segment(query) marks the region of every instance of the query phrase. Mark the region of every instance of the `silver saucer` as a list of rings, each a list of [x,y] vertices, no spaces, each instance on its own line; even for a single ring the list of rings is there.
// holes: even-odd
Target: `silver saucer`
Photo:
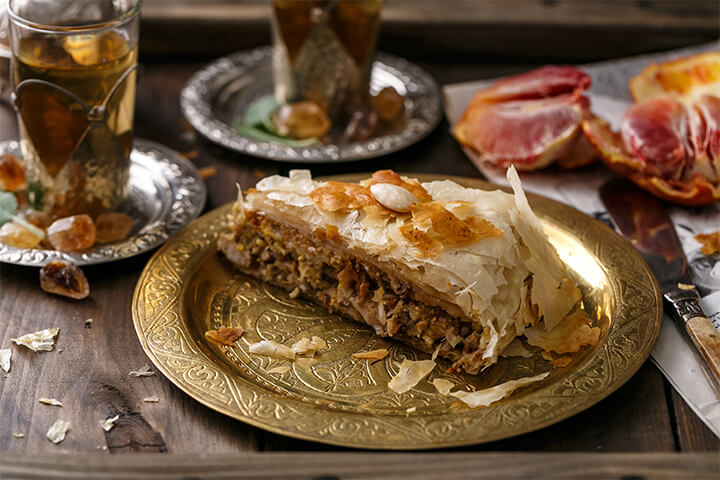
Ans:
[[[399,132],[373,138],[361,142],[324,144],[299,148],[258,140],[242,135],[234,128],[234,124],[243,117],[246,106],[255,99],[272,93],[272,47],[262,47],[255,49],[236,53],[213,62],[193,75],[181,93],[181,108],[186,118],[199,133],[216,143],[232,150],[257,157],[290,162],[317,163],[327,163],[368,159],[394,152],[415,143],[431,131],[441,120],[440,95],[437,85],[430,75],[418,66],[399,57],[378,53],[373,64],[371,82],[371,92],[375,93],[387,86],[392,86],[405,97],[406,125]]]
[[[79,265],[86,265],[110,262],[130,257],[142,253],[160,245],[198,216],[204,206],[206,195],[205,184],[192,164],[173,150],[151,141],[136,138],[130,158],[130,197],[119,210],[131,216],[134,222],[130,237],[123,241],[105,245],[99,245],[82,252],[62,252],[54,250],[14,248],[0,243],[0,262],[30,266],[41,266],[50,261],[57,260],[69,261]],[[0,142],[0,154],[11,153],[21,157],[18,141]]]

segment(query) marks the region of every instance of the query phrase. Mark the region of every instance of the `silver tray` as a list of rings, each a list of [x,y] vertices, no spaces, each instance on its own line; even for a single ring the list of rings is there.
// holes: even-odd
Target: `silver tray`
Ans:
[[[79,265],[99,264],[122,259],[142,253],[160,245],[198,216],[204,206],[206,195],[205,185],[194,166],[176,152],[157,143],[141,139],[135,139],[130,158],[130,196],[119,210],[133,218],[133,226],[129,238],[121,242],[97,246],[81,252],[62,252],[54,250],[14,248],[0,243],[0,262],[29,266],[41,266],[50,261],[59,260],[69,261]],[[22,157],[18,141],[0,142],[0,154],[9,153]]]
[[[298,148],[254,139],[240,134],[233,126],[241,118],[248,104],[258,98],[272,93],[272,47],[262,47],[255,49],[236,53],[215,61],[193,75],[181,93],[181,108],[186,118],[198,132],[212,141],[231,150],[262,158],[291,162],[316,163],[327,163],[368,159],[394,152],[415,143],[434,129],[441,119],[440,96],[437,85],[430,75],[418,66],[399,57],[378,53],[373,64],[371,80],[371,92],[375,93],[387,86],[392,86],[405,97],[406,124],[400,131],[359,142],[342,142]]]

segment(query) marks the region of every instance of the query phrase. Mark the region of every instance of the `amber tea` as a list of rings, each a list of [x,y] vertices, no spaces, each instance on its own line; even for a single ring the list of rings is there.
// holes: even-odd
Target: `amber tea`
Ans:
[[[95,216],[106,210],[118,208],[128,193],[137,61],[137,46],[141,0],[9,0],[10,40],[12,51],[12,76],[13,100],[20,126],[20,141],[28,184],[27,197],[30,206],[56,217],[86,213]]]
[[[273,7],[274,73],[275,95],[279,102],[284,103],[309,99],[324,109],[332,119],[346,118],[368,100],[372,58],[374,53],[383,0],[273,0]]]
[[[78,34],[61,37],[28,37],[21,39],[14,58],[13,73],[14,84],[21,87],[16,93],[21,125],[22,145],[28,171],[28,177],[38,183],[36,190],[54,192],[53,198],[35,198],[35,203],[50,206],[57,215],[76,213],[97,213],[111,207],[126,194],[129,156],[132,143],[132,128],[135,92],[135,72],[125,73],[137,63],[137,47],[131,48],[121,34],[111,30],[95,35]],[[105,106],[105,113],[94,120],[77,100],[81,100],[87,107]],[[22,87],[22,82],[30,79],[40,80],[48,83],[32,83]]]

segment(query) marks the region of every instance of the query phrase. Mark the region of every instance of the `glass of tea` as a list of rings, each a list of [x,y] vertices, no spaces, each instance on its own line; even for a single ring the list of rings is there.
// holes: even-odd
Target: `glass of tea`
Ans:
[[[273,68],[275,96],[279,103],[312,101],[323,109],[334,124],[346,120],[366,103],[369,97],[369,83],[383,0],[272,0]]]
[[[18,114],[21,146],[28,184],[28,203],[32,208],[60,217],[83,213],[94,215],[117,207],[128,196],[129,160],[132,144],[139,26],[140,0],[10,0],[8,11],[10,22],[10,44],[12,52],[11,77],[14,104]]]

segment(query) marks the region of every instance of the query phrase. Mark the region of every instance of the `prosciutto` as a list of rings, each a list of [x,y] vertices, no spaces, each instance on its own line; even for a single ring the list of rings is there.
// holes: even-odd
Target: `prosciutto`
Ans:
[[[592,145],[597,148],[606,164],[614,170],[630,178],[633,182],[657,196],[666,200],[683,205],[698,206],[711,204],[720,198],[720,97],[704,94],[689,102],[683,102],[671,94],[654,97],[634,105],[625,113],[620,133],[613,132],[604,121],[597,119],[586,121],[583,125],[584,132]]]
[[[626,111],[620,133],[613,132],[604,121],[594,118],[583,122],[583,129],[587,138],[600,154],[606,164],[614,170],[630,178],[633,182],[657,196],[674,203],[690,206],[708,205],[720,199],[720,52],[709,52],[649,66],[629,81],[630,92],[636,103]]]
[[[519,170],[533,170],[545,167],[555,162],[567,167],[578,167],[591,162],[595,155],[583,138],[581,126],[583,120],[589,117],[589,99],[581,94],[590,87],[590,77],[579,69],[567,66],[547,66],[523,74],[503,79],[476,94],[454,131],[456,138],[464,145],[480,156],[482,160],[504,168],[513,165]]]

